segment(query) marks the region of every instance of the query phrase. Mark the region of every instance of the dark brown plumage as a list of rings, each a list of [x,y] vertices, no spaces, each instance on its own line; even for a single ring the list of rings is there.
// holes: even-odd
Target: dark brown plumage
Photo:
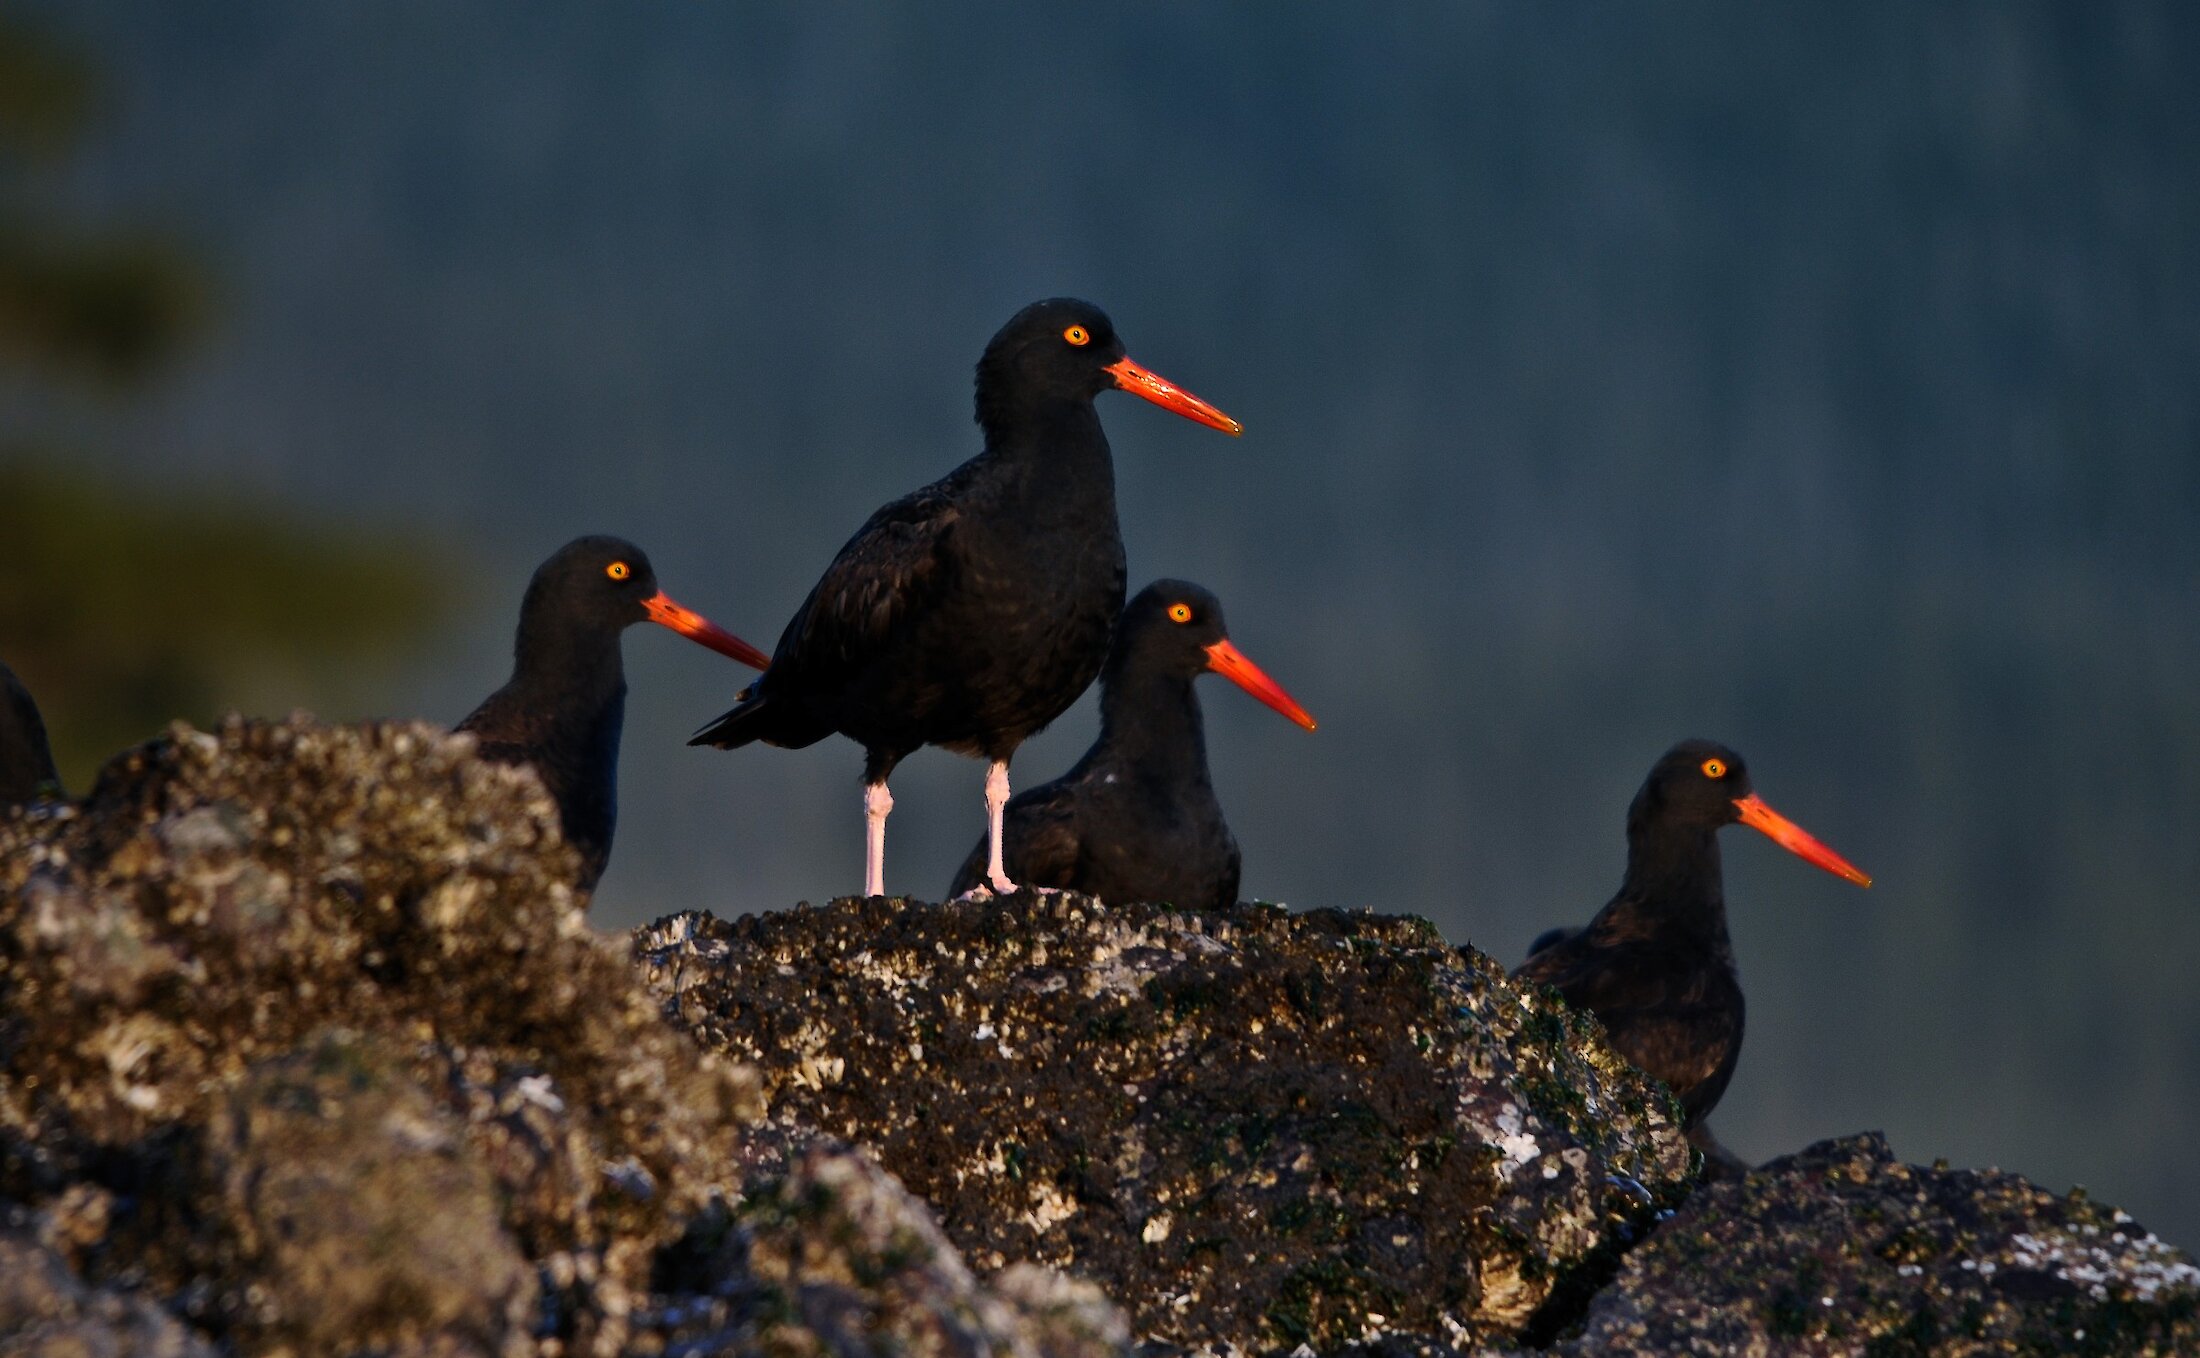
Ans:
[[[1130,361],[1105,314],[1089,303],[1057,298],[1027,306],[994,335],[977,366],[977,413],[985,448],[942,479],[876,511],[842,548],[782,633],[769,669],[689,743],[729,749],[755,742],[800,749],[837,732],[865,747],[866,894],[883,894],[883,827],[892,802],[885,783],[900,760],[928,743],[989,761],[986,798],[995,850],[1008,793],[1006,764],[1017,747],[1067,709],[1099,673],[1124,596],[1125,569],[1110,450],[1092,402],[1100,392],[1118,387],[1233,434],[1237,423]],[[996,860],[992,885],[1010,887]]]
[[[0,663],[0,807],[23,804],[42,799],[59,799],[64,795],[40,712],[29,692],[10,668]]]
[[[626,690],[620,641],[625,628],[651,620],[754,668],[768,663],[763,653],[674,602],[659,590],[650,560],[635,544],[614,537],[590,536],[568,543],[535,571],[523,600],[512,677],[456,727],[475,736],[482,759],[531,766],[558,805],[563,835],[582,857],[578,887],[592,890],[607,864],[617,820],[616,775]]]
[[[1714,741],[1690,740],[1677,745],[1659,760],[1628,810],[1628,867],[1619,892],[1583,929],[1546,931],[1514,975],[1556,987],[1569,1003],[1596,1013],[1619,1052],[1673,1089],[1693,1130],[1716,1105],[1732,1077],[1742,1042],[1745,1006],[1727,928],[1717,831],[1738,821],[1759,829],[1807,860],[1867,887],[1871,880],[1755,797],[1741,756]]]
[[[1197,584],[1164,579],[1148,586],[1125,607],[1102,674],[1101,733],[1068,774],[1011,798],[1004,819],[1004,860],[1010,876],[1023,885],[1075,890],[1116,902],[1165,902],[1191,908],[1223,908],[1236,903],[1242,860],[1211,784],[1195,679],[1209,670],[1220,673],[1296,722],[1312,730],[1314,719],[1230,643],[1219,600]],[[957,874],[949,895],[962,895],[987,884],[988,843],[981,838]]]

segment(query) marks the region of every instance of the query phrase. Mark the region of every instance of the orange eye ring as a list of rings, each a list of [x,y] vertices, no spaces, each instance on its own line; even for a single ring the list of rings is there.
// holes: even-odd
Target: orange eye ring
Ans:
[[[1706,760],[1701,766],[1701,770],[1706,777],[1713,779],[1720,779],[1725,777],[1727,773],[1727,767],[1721,759],[1715,757]]]
[[[1086,328],[1080,325],[1072,325],[1063,332],[1063,337],[1066,342],[1074,346],[1083,346],[1089,343],[1090,336]]]
[[[1167,612],[1168,617],[1175,623],[1182,624],[1190,622],[1194,613],[1189,605],[1182,602],[1171,604]]]
[[[625,581],[631,574],[631,569],[627,562],[621,561],[614,561],[607,566],[605,572],[607,577],[615,581]]]

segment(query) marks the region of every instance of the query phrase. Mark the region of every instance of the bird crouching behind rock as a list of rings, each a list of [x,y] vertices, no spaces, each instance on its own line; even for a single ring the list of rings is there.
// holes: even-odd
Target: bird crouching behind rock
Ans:
[[[1617,1051],[1670,1087],[1683,1106],[1686,1126],[1693,1132],[1719,1101],[1735,1069],[1744,1030],[1744,1002],[1728,934],[1717,831],[1737,821],[1758,830],[1800,857],[1863,887],[1872,880],[1756,796],[1741,756],[1716,742],[1689,739],[1662,755],[1631,804],[1627,819],[1628,863],[1620,891],[1583,929],[1546,931],[1514,976],[1554,986],[1569,1003],[1597,1014]]]
[[[659,588],[649,558],[633,543],[614,537],[589,535],[567,544],[535,570],[522,604],[512,677],[456,726],[475,737],[482,759],[532,767],[558,806],[563,834],[583,860],[578,888],[592,890],[608,862],[617,818],[616,777],[626,691],[620,635],[635,622],[652,621],[750,667],[763,668],[769,659],[756,648],[674,601]]]
[[[1005,810],[1003,857],[1009,874],[1022,885],[1073,890],[1117,902],[1166,902],[1189,908],[1225,908],[1238,900],[1242,856],[1212,789],[1196,677],[1218,672],[1297,724],[1314,730],[1313,716],[1230,643],[1219,600],[1203,587],[1177,579],[1146,586],[1125,608],[1103,671],[1100,736],[1075,766],[1059,779],[1014,796]],[[948,888],[951,897],[986,888],[989,844],[979,841]]]
[[[928,744],[987,760],[988,881],[993,890],[1014,890],[1002,858],[1002,820],[1009,798],[1008,763],[1017,747],[1069,708],[1098,674],[1124,597],[1125,567],[1110,449],[1093,404],[1100,392],[1119,388],[1234,436],[1237,422],[1130,360],[1106,313],[1086,302],[1054,298],[1025,307],[992,338],[976,368],[976,413],[984,449],[941,479],[877,510],[842,548],[784,630],[766,673],[744,691],[737,706],[699,732],[689,743],[729,749],[755,742],[800,749],[837,732],[864,746],[865,894],[883,896],[884,827],[893,802],[886,781],[901,759]]]
[[[9,666],[0,663],[0,808],[43,800],[58,800],[65,796],[52,754],[41,713],[28,690]]]

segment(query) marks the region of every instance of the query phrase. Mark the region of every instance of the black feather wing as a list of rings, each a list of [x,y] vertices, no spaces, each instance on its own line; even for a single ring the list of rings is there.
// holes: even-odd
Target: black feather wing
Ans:
[[[1691,1125],[1717,1103],[1731,1075],[1742,1037],[1743,999],[1728,967],[1652,938],[1604,937],[1595,925],[1545,945],[1516,970],[1514,976],[1551,985],[1574,1007],[1596,1013],[1616,1049],[1632,1063],[1666,1083],[1682,1101]]]
[[[888,650],[912,618],[920,615],[957,579],[956,532],[963,516],[955,498],[969,466],[877,510],[841,549],[783,631],[769,668],[743,692],[740,704],[698,733],[689,743],[729,748],[758,739],[790,747],[811,744],[837,729],[831,715],[837,701]]]
[[[956,578],[955,538],[962,513],[956,501],[958,476],[952,476],[878,509],[841,550],[783,633],[767,676],[782,675],[808,689],[832,692],[853,681],[895,638],[910,617],[925,610]],[[762,686],[767,693],[777,685],[767,680]]]

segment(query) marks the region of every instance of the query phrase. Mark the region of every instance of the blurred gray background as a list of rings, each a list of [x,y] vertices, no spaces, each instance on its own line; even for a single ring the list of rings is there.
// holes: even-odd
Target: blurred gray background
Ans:
[[[865,514],[975,452],[970,368],[993,329],[1031,298],[1078,294],[1109,308],[1135,357],[1245,422],[1236,442],[1125,397],[1105,397],[1133,583],[1180,574],[1220,593],[1239,644],[1322,719],[1308,735],[1219,682],[1204,687],[1214,771],[1257,898],[1419,913],[1510,964],[1542,927],[1586,919],[1618,884],[1627,799],[1669,742],[1701,733],[1743,750],[1764,796],[1880,879],[1862,893],[1738,829],[1725,837],[1733,933],[1752,1007],[1749,1040],[1717,1127],[1752,1158],[1875,1126],[1908,1158],[2018,1168],[2057,1189],[2081,1181],[2181,1244],[2200,1247],[2200,910],[2200,12],[2180,3],[1849,5],[1107,6],[365,6],[81,0],[21,7],[97,61],[104,97],[85,143],[41,191],[57,212],[157,224],[207,264],[216,319],[176,367],[124,401],[12,390],[3,408],[62,432],[81,464],[157,495],[234,496],[375,539],[429,542],[452,616],[428,643],[344,695],[268,672],[208,705],[456,718],[503,678],[518,596],[535,562],[581,531],[641,541],[672,594],[764,647]],[[684,748],[747,677],[710,654],[646,627],[626,639],[631,682],[620,839],[594,918],[611,929],[691,906],[732,914],[842,894],[860,885],[859,751],[839,739],[803,752]],[[981,828],[980,765],[926,751],[896,775],[888,888],[936,895]],[[1058,774],[1094,732],[1090,697],[1017,759],[1021,786]]]

